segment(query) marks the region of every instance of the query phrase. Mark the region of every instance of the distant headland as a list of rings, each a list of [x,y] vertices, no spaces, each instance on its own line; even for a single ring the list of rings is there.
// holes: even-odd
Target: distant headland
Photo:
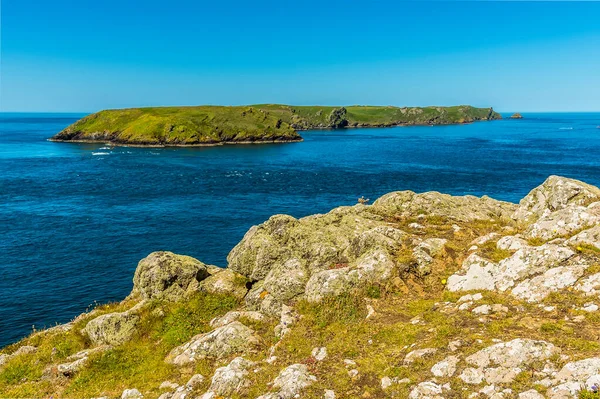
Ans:
[[[64,129],[49,140],[64,142],[96,142],[126,145],[151,146],[195,146],[252,143],[295,142],[303,140],[298,131],[312,129],[328,129],[358,127],[388,127],[392,126],[460,124],[478,121],[501,119],[501,115],[490,108],[476,108],[471,106],[431,107],[355,106],[342,107],[328,106],[295,106],[272,104],[243,106],[192,106],[137,108],[101,111],[85,117]]]

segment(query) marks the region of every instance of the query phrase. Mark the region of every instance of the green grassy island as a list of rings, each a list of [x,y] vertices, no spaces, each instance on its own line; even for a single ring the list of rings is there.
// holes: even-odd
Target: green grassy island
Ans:
[[[468,123],[475,121],[501,119],[501,115],[489,108],[477,108],[470,106],[436,107],[350,106],[346,107],[324,106],[294,106],[271,104],[244,106],[213,106],[159,107],[106,110],[86,116],[51,138],[52,141],[77,142],[109,142],[115,144],[150,146],[186,146],[249,143],[287,142],[302,141],[299,130],[356,127],[379,127],[413,125],[438,125]]]

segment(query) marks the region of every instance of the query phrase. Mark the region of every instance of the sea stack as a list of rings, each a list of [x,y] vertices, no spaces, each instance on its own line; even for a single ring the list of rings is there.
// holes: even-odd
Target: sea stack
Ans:
[[[512,119],[523,119],[523,116],[519,113],[515,113],[509,118]]]

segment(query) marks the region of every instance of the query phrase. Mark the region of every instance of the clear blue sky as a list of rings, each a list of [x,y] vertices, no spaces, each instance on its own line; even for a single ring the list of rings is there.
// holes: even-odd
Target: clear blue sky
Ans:
[[[347,104],[434,105],[470,104],[493,107],[500,111],[600,111],[600,3],[588,2],[429,2],[304,0],[300,1],[106,0],[2,0],[2,80],[0,105],[2,111],[96,111],[101,109],[153,105],[238,104],[271,102],[297,104]]]

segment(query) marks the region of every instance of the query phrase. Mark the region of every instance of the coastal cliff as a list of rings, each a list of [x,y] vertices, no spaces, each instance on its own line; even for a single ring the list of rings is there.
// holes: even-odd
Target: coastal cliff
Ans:
[[[500,115],[489,108],[475,108],[470,106],[409,108],[369,106],[331,107],[319,106],[295,106],[264,104],[263,105],[239,106],[159,107],[100,111],[85,117],[66,128],[50,139],[54,141],[79,142],[106,142],[117,144],[152,146],[184,146],[247,143],[288,142],[301,141],[298,130],[355,127],[378,127],[408,125],[431,125],[469,123],[476,121],[500,119]]]
[[[299,219],[280,214],[249,230],[228,256],[228,267],[223,269],[172,252],[155,252],[140,261],[134,274],[132,293],[122,302],[100,306],[66,324],[36,333],[0,351],[0,397],[141,398],[182,399],[250,398],[265,399],[318,398],[402,398],[419,399],[484,398],[529,399],[598,398],[593,392],[600,379],[600,189],[580,181],[552,175],[517,204],[481,197],[403,191],[388,193],[367,206],[364,202]]]

